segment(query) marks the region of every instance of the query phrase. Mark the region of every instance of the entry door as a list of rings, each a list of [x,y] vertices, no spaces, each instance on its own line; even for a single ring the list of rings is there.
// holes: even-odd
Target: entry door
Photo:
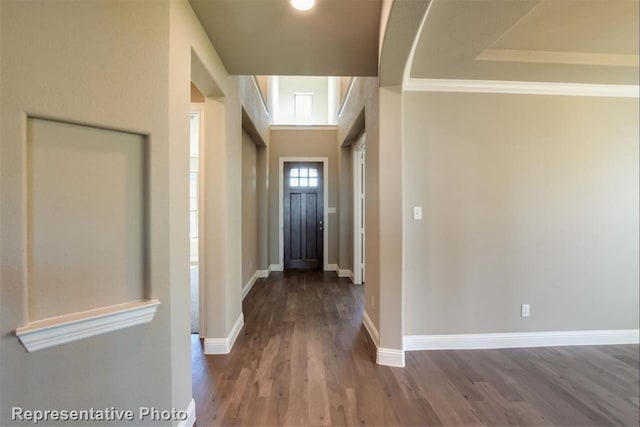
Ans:
[[[284,183],[283,214],[284,238],[284,269],[309,269],[307,270],[323,269],[323,231],[324,227],[323,162],[284,162],[283,179]]]

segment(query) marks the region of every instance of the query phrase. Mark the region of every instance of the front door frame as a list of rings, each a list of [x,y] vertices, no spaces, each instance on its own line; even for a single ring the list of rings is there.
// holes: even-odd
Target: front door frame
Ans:
[[[319,162],[323,163],[323,198],[324,202],[323,211],[324,222],[323,235],[323,270],[328,271],[328,251],[329,229],[330,223],[328,215],[328,195],[329,191],[328,184],[328,157],[279,157],[279,167],[278,171],[279,175],[278,203],[279,207],[279,262],[277,270],[281,272],[284,268],[284,220],[283,216],[284,200],[284,163],[289,162]]]

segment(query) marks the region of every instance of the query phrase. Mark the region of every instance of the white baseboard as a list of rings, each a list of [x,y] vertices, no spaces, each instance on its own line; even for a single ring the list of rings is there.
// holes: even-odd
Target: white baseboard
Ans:
[[[325,270],[326,271],[339,271],[339,268],[337,264],[327,264]]]
[[[228,354],[231,350],[244,324],[244,316],[241,312],[238,318],[232,328],[229,334],[226,338],[204,338],[204,354]]]
[[[376,363],[380,365],[390,366],[395,367],[405,367],[405,361],[404,352],[405,351],[401,350],[382,348],[377,348],[377,358]]]
[[[400,350],[384,348],[379,347],[380,339],[378,330],[365,310],[363,318],[363,323],[376,348],[376,363],[380,365],[396,367],[404,367],[405,365],[404,351]]]
[[[258,277],[258,271],[256,271],[245,285],[243,286],[242,291],[242,299],[244,300],[248,293],[250,292]]]
[[[338,269],[337,272],[339,277],[343,277],[350,278],[353,283],[354,276],[353,278],[353,272],[349,269]]]
[[[405,351],[422,350],[473,349],[485,349],[558,346],[591,345],[638,344],[640,340],[640,332],[637,328],[633,330],[604,330],[582,331],[563,331],[541,332],[473,334],[439,335],[411,335],[403,337],[403,346]]]
[[[379,333],[373,322],[366,311],[364,313],[363,319],[363,323],[373,342],[377,349],[379,346]]]
[[[192,398],[186,410],[187,418],[186,420],[181,421],[178,423],[178,427],[193,427],[196,419],[196,411],[195,402],[193,398]]]
[[[265,270],[257,270],[256,273],[258,278],[268,278],[270,274],[271,270],[271,266],[270,266]]]
[[[282,264],[271,264],[269,267],[269,272],[274,271],[283,271],[284,269]]]

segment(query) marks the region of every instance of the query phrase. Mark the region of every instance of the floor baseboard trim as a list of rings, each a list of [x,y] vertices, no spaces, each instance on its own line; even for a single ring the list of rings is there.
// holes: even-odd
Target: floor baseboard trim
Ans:
[[[256,271],[249,280],[244,286],[242,289],[242,300],[246,299],[245,298],[251,290],[259,276],[258,275],[258,271]]]
[[[204,338],[204,354],[229,354],[244,324],[244,317],[243,313],[240,313],[228,336],[225,338]]]
[[[638,344],[640,340],[640,332],[637,328],[630,330],[607,330],[573,331],[532,332],[518,333],[463,334],[447,335],[409,335],[403,337],[403,347],[405,351],[430,350],[479,349],[562,346],[593,345]]]
[[[365,310],[363,317],[363,323],[376,348],[380,347],[379,346],[379,333],[373,322],[366,311]]]
[[[282,271],[284,270],[283,265],[279,264],[271,264],[269,267],[269,272],[274,271]]]
[[[395,367],[405,367],[405,362],[404,351],[402,350],[391,349],[383,348],[377,348],[377,358],[376,363],[380,365]]]
[[[337,264],[327,264],[325,271],[339,271],[339,268]]]
[[[195,402],[193,398],[192,398],[186,410],[187,418],[183,420],[178,423],[178,427],[193,427],[195,423],[196,417],[196,411]]]
[[[271,270],[271,266],[270,266],[265,270],[257,270],[256,273],[258,278],[268,278],[270,274]]]
[[[353,272],[349,269],[339,269],[337,270],[339,278],[340,277],[345,277],[351,279],[352,283],[354,278],[353,276]]]

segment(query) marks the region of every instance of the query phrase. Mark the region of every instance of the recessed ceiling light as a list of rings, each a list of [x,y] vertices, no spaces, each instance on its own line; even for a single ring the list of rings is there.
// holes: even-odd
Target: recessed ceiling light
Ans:
[[[306,11],[311,9],[315,4],[315,0],[290,0],[291,5],[296,9],[302,11]]]

